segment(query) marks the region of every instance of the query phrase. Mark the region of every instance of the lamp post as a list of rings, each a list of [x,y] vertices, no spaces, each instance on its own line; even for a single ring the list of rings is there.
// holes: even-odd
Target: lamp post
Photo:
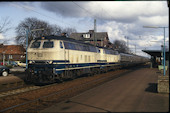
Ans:
[[[1,52],[3,53],[2,57],[3,55],[3,65],[5,65],[5,51]]]
[[[136,53],[136,45],[134,45],[135,47],[135,55]]]
[[[28,67],[28,56],[27,52],[28,44],[28,34],[33,31],[45,30],[43,29],[45,28],[41,28],[39,29],[35,29],[31,30],[27,29],[26,32],[26,70]]]
[[[27,28],[26,33],[26,70],[28,66],[27,54],[28,42],[28,34],[29,30]]]
[[[126,35],[125,37],[127,40],[127,46],[129,49],[128,38]]]
[[[164,32],[164,44],[163,48],[164,46],[163,50],[163,54],[164,58],[163,59],[164,63],[163,61],[164,67],[164,73],[163,73],[165,77],[166,73],[165,68],[165,59],[166,61],[165,56],[166,56],[165,53],[165,28],[169,28],[167,27],[161,27],[149,26],[142,26],[145,28],[163,28]]]

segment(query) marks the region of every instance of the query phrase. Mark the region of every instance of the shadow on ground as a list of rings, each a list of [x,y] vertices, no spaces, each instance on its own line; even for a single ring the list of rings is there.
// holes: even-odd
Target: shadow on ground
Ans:
[[[151,83],[147,84],[149,85],[145,90],[146,92],[157,93],[157,83]]]

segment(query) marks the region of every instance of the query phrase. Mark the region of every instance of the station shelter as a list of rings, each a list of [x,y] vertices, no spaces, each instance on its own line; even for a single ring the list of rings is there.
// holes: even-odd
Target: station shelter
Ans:
[[[162,64],[163,62],[163,51],[161,50],[141,50],[144,52],[150,55],[151,57],[150,61],[151,59],[151,67],[156,68],[159,66],[157,65],[164,65]],[[165,56],[166,54],[165,58],[166,60],[165,61],[165,65],[168,66],[169,69],[169,50],[166,50]]]

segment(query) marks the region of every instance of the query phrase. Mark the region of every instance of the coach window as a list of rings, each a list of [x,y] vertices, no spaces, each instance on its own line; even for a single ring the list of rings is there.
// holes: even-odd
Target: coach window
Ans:
[[[46,41],[45,43],[44,41],[43,48],[53,48],[54,46],[54,45],[53,41]]]
[[[60,40],[60,48],[63,48],[62,42]]]

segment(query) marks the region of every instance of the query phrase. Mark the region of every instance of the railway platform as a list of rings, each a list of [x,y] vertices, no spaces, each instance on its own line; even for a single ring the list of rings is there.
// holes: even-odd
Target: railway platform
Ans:
[[[51,112],[168,112],[169,110],[169,94],[165,93],[158,93],[157,88],[158,81],[158,77],[160,74],[159,70],[156,68],[142,67],[124,75],[94,88],[88,90],[78,95],[68,99],[68,100],[57,103],[39,112],[42,112],[40,113]],[[167,75],[169,75],[168,72]]]

